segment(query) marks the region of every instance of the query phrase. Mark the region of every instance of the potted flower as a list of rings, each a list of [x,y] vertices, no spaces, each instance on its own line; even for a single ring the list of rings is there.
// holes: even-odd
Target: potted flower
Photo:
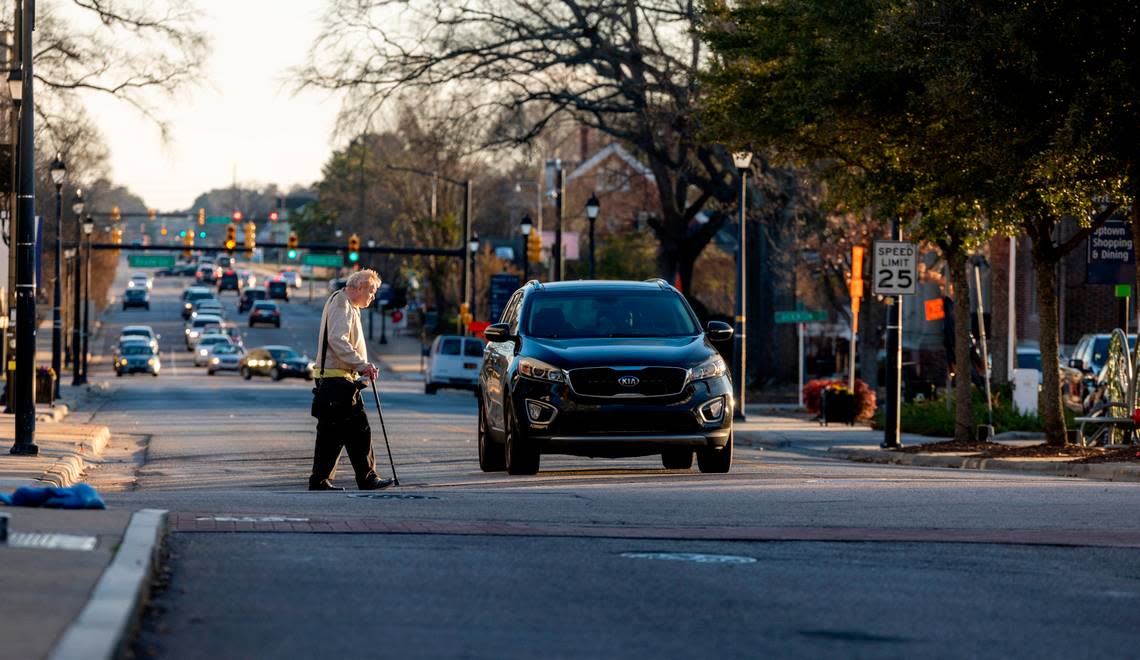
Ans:
[[[845,386],[837,384],[831,384],[821,392],[821,408],[822,418],[825,425],[830,422],[843,423],[853,426],[857,412],[855,392]]]

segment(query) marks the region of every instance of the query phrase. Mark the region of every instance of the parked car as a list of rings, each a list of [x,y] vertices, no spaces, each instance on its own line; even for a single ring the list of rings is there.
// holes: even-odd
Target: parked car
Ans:
[[[146,341],[152,348],[156,354],[160,354],[159,340],[161,336],[155,332],[151,326],[147,325],[129,325],[123,327],[120,334],[119,343],[129,340],[134,340],[138,339]]]
[[[279,299],[287,301],[289,300],[289,288],[288,283],[283,280],[278,279],[274,279],[267,282],[266,287],[269,299]]]
[[[161,360],[146,341],[130,341],[121,346],[114,365],[116,376],[133,373],[149,373],[157,378],[161,369]]]
[[[238,371],[241,365],[241,361],[245,354],[244,349],[240,346],[230,343],[218,342],[211,346],[207,361],[207,374],[212,376],[219,371]]]
[[[149,311],[150,296],[149,292],[144,286],[139,286],[135,288],[129,288],[124,291],[122,302],[122,309],[125,310],[135,307],[141,307]]]
[[[1101,377],[1104,367],[1107,363],[1111,334],[1086,334],[1081,337],[1066,363],[1061,365],[1062,389],[1062,399],[1065,406],[1070,409],[1083,414],[1090,412],[1101,402],[1104,384]],[[1129,350],[1135,350],[1137,339],[1137,334],[1128,334]]]
[[[477,385],[479,465],[483,471],[505,470],[511,474],[535,474],[545,452],[601,457],[620,457],[660,454],[663,465],[670,469],[690,469],[695,454],[701,472],[723,473],[730,471],[733,452],[733,391],[726,363],[712,343],[730,340],[734,332],[730,325],[712,320],[704,330],[681,293],[661,279],[645,282],[585,281],[544,284],[533,281],[513,293],[499,322],[483,331],[488,341]]]
[[[211,348],[219,344],[232,344],[229,337],[221,332],[216,333],[206,333],[199,337],[195,345],[194,354],[194,366],[206,366],[208,361]]]
[[[269,301],[258,301],[254,303],[249,315],[249,326],[253,327],[257,324],[271,324],[278,328],[281,326],[281,318],[279,306],[275,302]]]
[[[475,337],[466,337],[455,335],[441,335],[434,340],[428,352],[424,389],[426,394],[434,395],[439,388],[454,388],[475,390],[486,343]]]
[[[187,350],[193,350],[194,345],[207,327],[213,325],[220,327],[222,320],[219,316],[201,315],[188,323],[184,331]]]
[[[238,302],[238,313],[246,313],[253,306],[254,302],[261,300],[266,300],[268,296],[266,289],[262,288],[245,288],[242,292]]]
[[[313,362],[309,357],[298,352],[289,346],[271,345],[252,349],[241,359],[240,372],[243,378],[248,380],[255,376],[267,376],[275,380],[280,380],[287,377],[303,378],[310,381],[313,377]]]

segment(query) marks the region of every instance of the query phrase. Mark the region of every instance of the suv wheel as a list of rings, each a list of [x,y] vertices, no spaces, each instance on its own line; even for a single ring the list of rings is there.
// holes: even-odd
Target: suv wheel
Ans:
[[[241,368],[241,374],[242,378],[246,380],[250,380],[252,376],[250,369],[246,365]]]
[[[663,465],[666,469],[677,470],[686,470],[691,469],[693,463],[694,453],[691,449],[675,449],[662,452],[662,461]]]
[[[430,395],[435,395],[437,391],[437,386],[431,383],[425,383],[425,394]]]
[[[705,473],[728,473],[731,467],[733,450],[733,437],[731,434],[728,440],[724,447],[719,449],[709,447],[701,449],[697,451],[697,461],[700,472]]]
[[[277,367],[273,367],[270,373],[271,379],[275,381],[281,380],[281,373]]]
[[[497,472],[505,469],[505,455],[503,446],[492,441],[489,436],[486,424],[484,407],[480,397],[478,405],[478,450],[479,466],[483,472]]]
[[[505,463],[506,471],[512,475],[533,475],[539,470],[540,457],[536,448],[526,446],[526,441],[522,437],[514,416],[509,400],[504,406],[505,426]]]

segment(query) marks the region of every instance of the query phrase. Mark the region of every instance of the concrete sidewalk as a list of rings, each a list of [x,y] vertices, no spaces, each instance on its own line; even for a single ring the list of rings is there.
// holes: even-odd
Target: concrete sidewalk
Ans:
[[[770,412],[752,415],[750,406],[747,421],[736,424],[735,438],[740,445],[792,451],[829,458],[860,462],[924,467],[1025,472],[1043,475],[1111,481],[1140,481],[1140,462],[1122,462],[1091,464],[1071,463],[1069,459],[1041,458],[981,458],[966,454],[936,453],[908,453],[880,448],[884,433],[866,426],[822,425],[808,417],[806,413]],[[909,447],[940,442],[947,439],[903,433],[901,438],[902,446]],[[1037,444],[1042,440],[1026,439],[1021,434],[1010,434],[1010,439],[996,438],[999,443],[1016,445]]]

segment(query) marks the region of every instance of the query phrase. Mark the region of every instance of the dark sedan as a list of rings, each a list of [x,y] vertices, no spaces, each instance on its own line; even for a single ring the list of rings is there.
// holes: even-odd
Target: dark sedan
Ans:
[[[279,307],[276,303],[269,301],[259,301],[254,303],[249,315],[248,325],[253,328],[256,324],[268,324],[273,325],[279,329],[281,325],[281,316]]]
[[[701,472],[727,472],[731,467],[733,395],[726,364],[711,342],[731,339],[732,327],[712,321],[705,332],[681,293],[660,279],[647,282],[612,282],[592,281],[543,284],[532,282],[515,292],[505,308],[501,322],[486,329],[487,344],[478,381],[479,408],[478,429],[480,467],[485,471],[506,470],[513,475],[537,473],[541,453],[598,457],[622,457],[660,454],[666,469],[689,469],[695,454]]]
[[[310,381],[313,377],[313,363],[309,357],[301,354],[289,346],[272,345],[251,349],[241,360],[239,370],[242,377],[247,380],[255,376],[267,376],[275,380],[280,380],[288,377],[303,378]]]

